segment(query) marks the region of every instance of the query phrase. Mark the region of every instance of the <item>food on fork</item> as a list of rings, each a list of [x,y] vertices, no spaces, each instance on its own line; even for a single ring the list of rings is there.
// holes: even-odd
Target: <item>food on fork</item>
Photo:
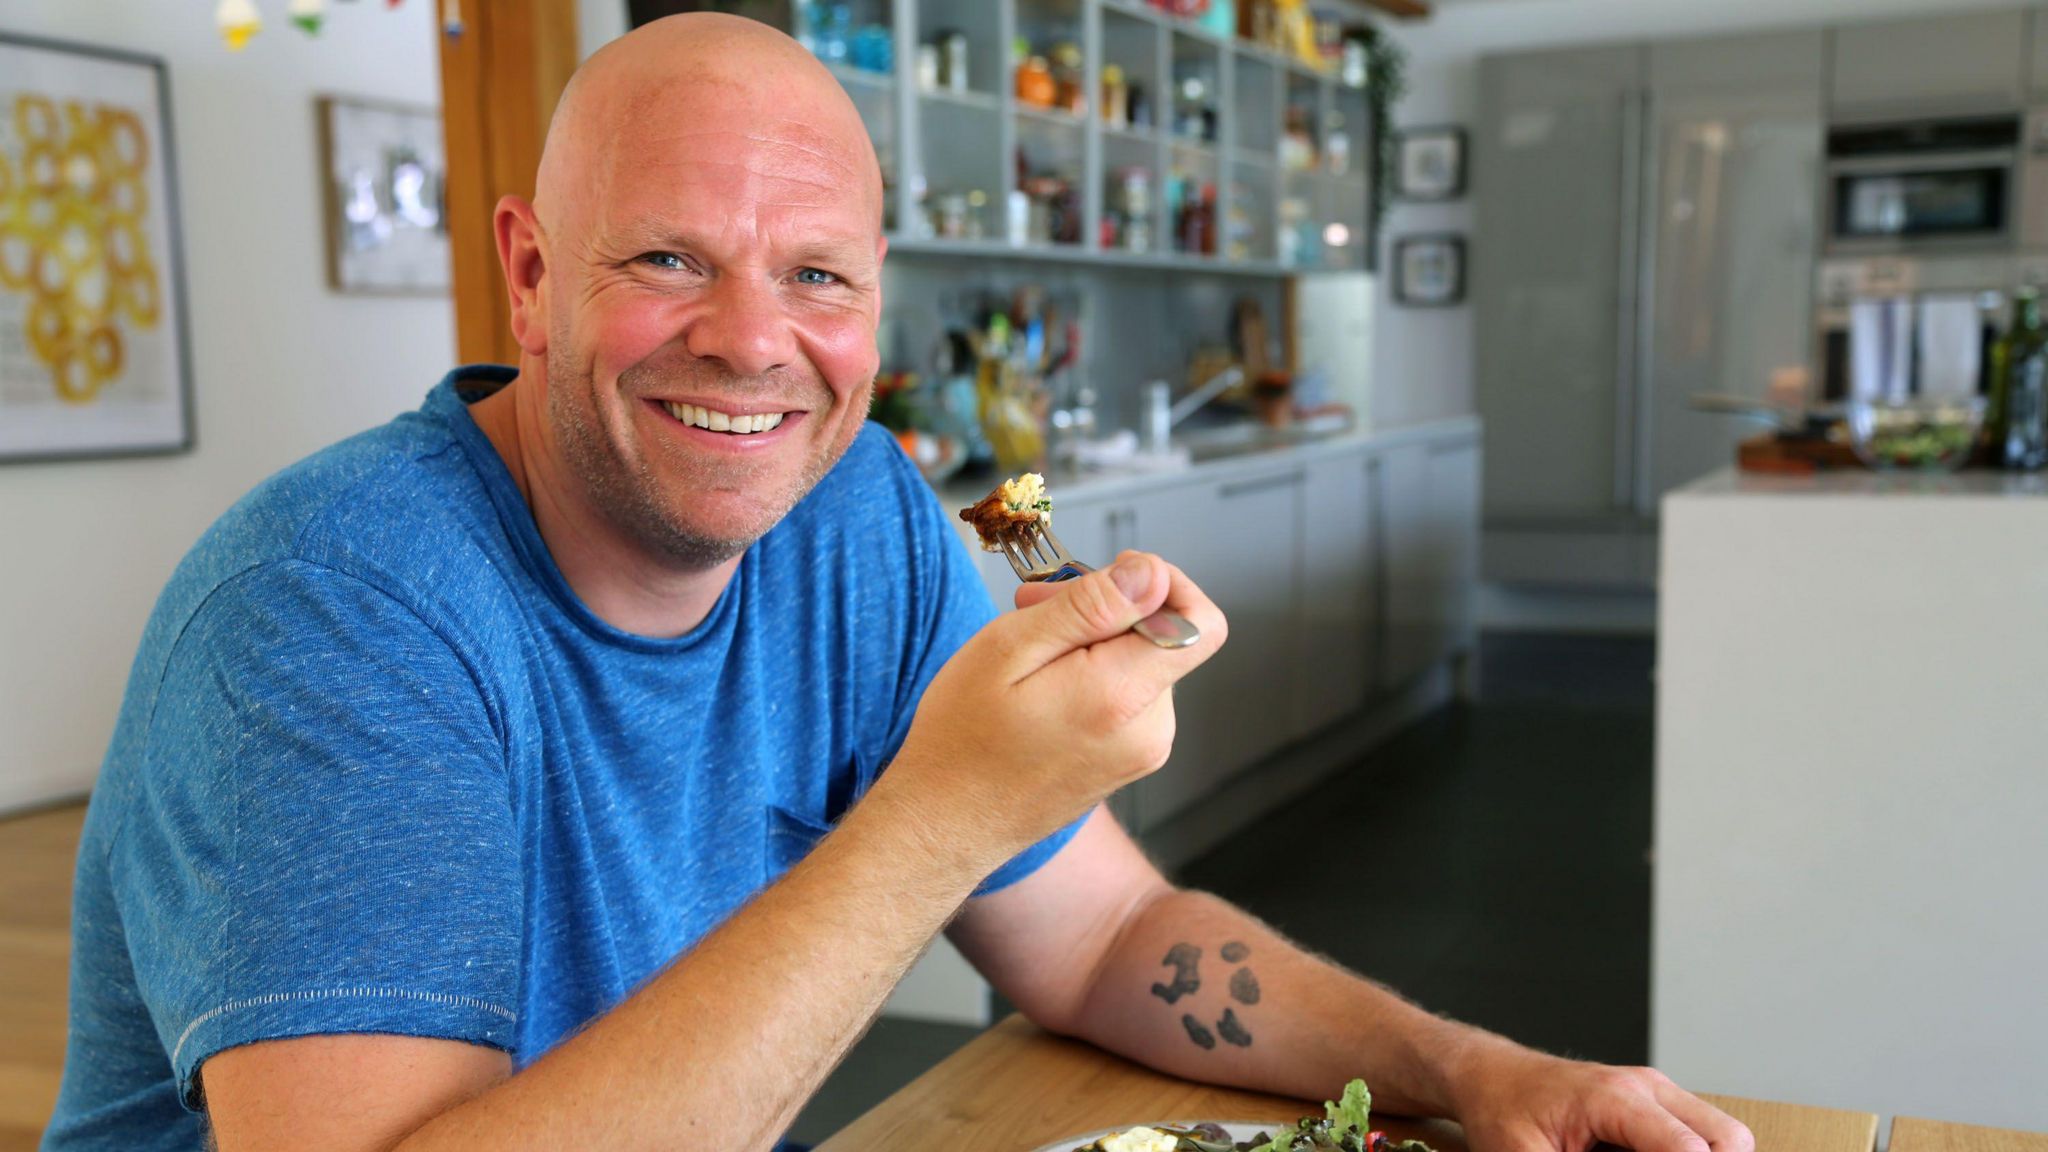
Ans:
[[[1053,504],[1046,494],[1043,477],[1036,473],[1026,473],[1014,479],[1006,480],[987,496],[959,513],[961,519],[974,526],[984,550],[1000,552],[1005,535],[1021,525],[1050,519]]]

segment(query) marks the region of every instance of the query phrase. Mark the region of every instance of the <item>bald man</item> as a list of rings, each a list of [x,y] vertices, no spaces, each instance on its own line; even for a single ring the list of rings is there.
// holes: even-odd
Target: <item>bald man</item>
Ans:
[[[263,1150],[764,1149],[775,1141],[941,929],[1031,1019],[1176,1074],[1315,1098],[1362,1075],[1384,1109],[1462,1119],[1480,1152],[1575,1151],[1602,1137],[1652,1152],[1747,1152],[1745,1130],[1652,1072],[1571,1064],[1437,1018],[1301,952],[1234,907],[1166,884],[1101,807],[1104,796],[1164,763],[1173,733],[1170,687],[1223,643],[1225,620],[1177,569],[1138,553],[1083,581],[1020,590],[1019,610],[998,618],[929,490],[887,437],[865,425],[881,302],[881,180],[860,120],[829,74],[785,36],[737,19],[708,15],[664,19],[604,48],[578,73],[552,124],[533,204],[507,197],[495,216],[520,364],[453,372],[415,413],[317,454],[259,487],[211,530],[176,573],[149,624],[85,830],[77,877],[70,1057],[45,1149]],[[1204,638],[1185,652],[1157,650],[1127,629],[1162,606],[1190,618]]]

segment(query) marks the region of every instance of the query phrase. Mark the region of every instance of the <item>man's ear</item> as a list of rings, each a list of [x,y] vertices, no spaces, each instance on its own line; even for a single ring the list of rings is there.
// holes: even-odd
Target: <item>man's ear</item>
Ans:
[[[547,296],[544,290],[546,274],[545,236],[531,203],[518,196],[506,195],[497,203],[493,221],[497,249],[508,292],[512,336],[524,352],[537,358],[547,354]]]

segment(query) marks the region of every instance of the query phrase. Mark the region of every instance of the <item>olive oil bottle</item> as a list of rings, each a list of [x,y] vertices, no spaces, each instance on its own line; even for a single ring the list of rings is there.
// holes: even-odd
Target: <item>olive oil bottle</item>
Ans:
[[[2048,324],[2044,324],[2039,290],[2030,286],[2017,290],[2014,323],[1992,348],[1992,391],[1986,411],[1986,442],[1993,458],[1987,461],[2010,469],[2032,471],[2048,465]]]

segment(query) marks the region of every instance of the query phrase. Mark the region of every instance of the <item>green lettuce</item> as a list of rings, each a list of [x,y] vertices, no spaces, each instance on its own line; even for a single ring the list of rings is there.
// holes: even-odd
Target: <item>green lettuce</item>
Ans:
[[[1371,1097],[1364,1080],[1354,1078],[1346,1086],[1339,1103],[1326,1102],[1325,1107],[1332,1125],[1348,1125],[1355,1129],[1361,1140],[1370,1132],[1369,1119]]]

